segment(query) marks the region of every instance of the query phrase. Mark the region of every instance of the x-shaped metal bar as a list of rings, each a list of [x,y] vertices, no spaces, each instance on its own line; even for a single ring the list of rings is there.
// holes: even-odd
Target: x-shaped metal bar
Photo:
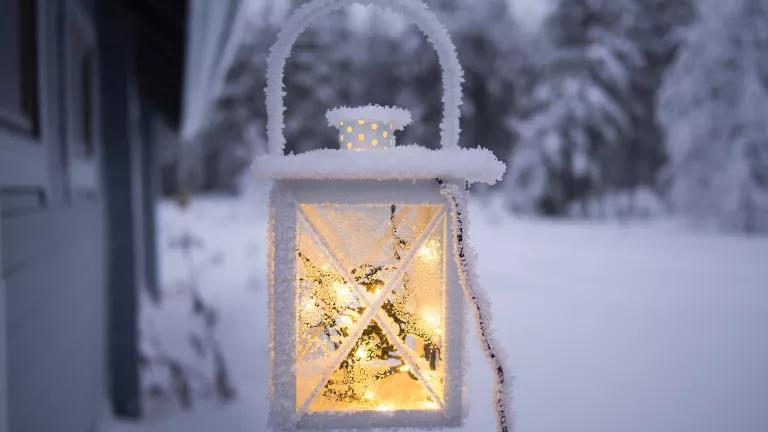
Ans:
[[[398,293],[402,287],[401,281],[406,271],[410,269],[417,253],[444,215],[443,208],[435,214],[402,260],[394,275],[381,291],[375,301],[371,302],[365,292],[365,288],[356,282],[354,278],[319,233],[303,210],[299,206],[299,222],[305,224],[312,239],[323,251],[330,261],[332,266],[346,279],[358,297],[366,305],[366,311],[358,321],[348,337],[336,351],[336,357],[329,368],[323,373],[322,378],[308,396],[297,413],[297,417],[303,415],[307,410],[319,391],[342,362],[346,358],[364,330],[373,319],[377,321],[387,337],[401,353],[417,378],[425,387],[434,400],[442,407],[444,402],[437,395],[423,375],[416,359],[413,355],[411,349],[401,342],[398,336],[392,329],[392,320],[382,313],[380,309],[384,302],[390,297]]]

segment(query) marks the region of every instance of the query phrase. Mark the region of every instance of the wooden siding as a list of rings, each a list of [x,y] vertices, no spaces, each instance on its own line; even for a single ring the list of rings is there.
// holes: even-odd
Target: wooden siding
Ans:
[[[100,203],[85,203],[73,207],[2,219],[3,247],[3,271],[6,287],[6,334],[8,350],[7,362],[9,423],[11,432],[40,431],[93,431],[104,407],[106,398],[105,371],[106,358],[105,341],[105,311],[103,225]]]

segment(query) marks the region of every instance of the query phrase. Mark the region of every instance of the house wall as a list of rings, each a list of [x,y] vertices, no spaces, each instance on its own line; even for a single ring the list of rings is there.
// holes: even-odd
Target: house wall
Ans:
[[[0,432],[89,432],[98,430],[110,405],[117,415],[137,416],[140,412],[136,311],[138,291],[154,283],[154,157],[149,138],[137,133],[145,105],[136,85],[135,69],[131,63],[130,16],[120,3],[88,0],[4,0],[0,24],[0,56],[6,64],[0,67],[0,85]],[[20,5],[33,5],[35,19],[32,33],[18,27]],[[35,48],[33,60],[17,51],[24,37]],[[31,86],[20,77],[33,77]],[[16,87],[23,88],[23,94],[14,94]]]
[[[11,1],[11,8],[31,7],[34,17],[30,52],[1,54],[11,62],[0,78],[7,82],[20,79],[13,69],[27,75],[32,64],[34,91],[20,98],[20,104],[15,106],[12,98],[3,99],[0,120],[0,198],[2,209],[0,220],[1,277],[4,282],[3,329],[5,357],[7,429],[13,432],[40,431],[94,431],[106,408],[106,316],[104,191],[101,185],[101,146],[98,110],[98,57],[96,38],[88,3],[65,0],[39,2]],[[16,44],[31,35],[18,30],[10,36]],[[14,111],[28,121],[12,121]],[[4,19],[18,19],[12,13]]]

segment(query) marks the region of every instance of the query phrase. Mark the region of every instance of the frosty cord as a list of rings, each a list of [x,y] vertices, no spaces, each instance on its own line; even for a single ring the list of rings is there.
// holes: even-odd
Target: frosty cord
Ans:
[[[509,385],[504,374],[503,353],[498,347],[497,342],[491,333],[491,318],[487,296],[477,282],[472,260],[468,259],[465,253],[465,239],[463,212],[466,204],[463,196],[458,198],[458,187],[454,184],[450,184],[444,180],[438,179],[441,189],[441,193],[449,203],[453,217],[451,223],[455,235],[454,250],[454,256],[461,274],[459,279],[467,299],[473,307],[478,331],[483,350],[489,362],[496,373],[496,389],[495,400],[497,419],[497,430],[501,432],[509,432],[511,428],[510,421],[507,414],[509,410],[508,399],[510,395]]]

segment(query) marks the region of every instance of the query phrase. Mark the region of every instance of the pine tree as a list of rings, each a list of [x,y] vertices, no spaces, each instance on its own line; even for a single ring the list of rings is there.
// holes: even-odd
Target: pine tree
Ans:
[[[530,211],[556,215],[566,214],[575,203],[582,203],[609,190],[616,154],[621,154],[632,131],[633,106],[631,93],[634,76],[644,63],[642,53],[628,35],[628,22],[634,13],[631,3],[622,1],[590,0],[561,0],[546,28],[554,51],[545,63],[531,97],[531,114],[520,121],[513,121],[513,126],[521,136],[510,162],[507,180],[511,207],[518,211]]]
[[[731,1],[703,0],[698,3],[698,18],[685,34],[684,44],[664,83],[660,100],[660,120],[664,127],[669,161],[666,174],[671,202],[678,211],[700,221],[712,221],[723,227],[745,231],[768,231],[768,7],[763,0],[737,0]]]

